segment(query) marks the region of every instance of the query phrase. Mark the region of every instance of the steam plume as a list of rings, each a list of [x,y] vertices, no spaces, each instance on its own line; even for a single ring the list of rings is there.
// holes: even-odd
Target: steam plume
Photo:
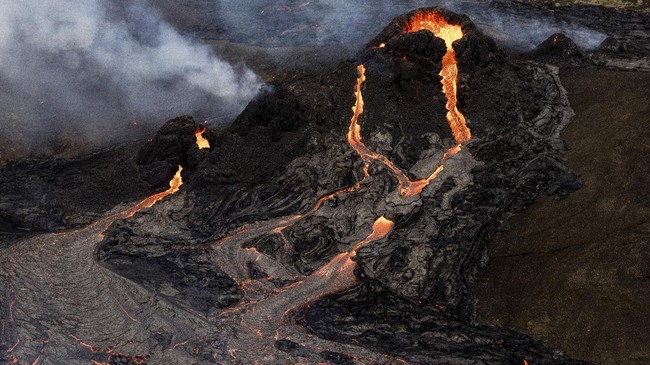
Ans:
[[[141,2],[129,1],[127,6],[113,1],[91,0],[4,0],[0,14],[0,120],[3,127],[0,133],[0,142],[36,152],[49,139],[62,134],[74,134],[96,143],[113,142],[133,133],[137,128],[126,126],[134,123],[159,123],[170,117],[185,113],[194,113],[206,117],[240,112],[260,86],[257,76],[248,69],[233,66],[217,58],[208,47],[192,43],[163,21],[156,12]]]

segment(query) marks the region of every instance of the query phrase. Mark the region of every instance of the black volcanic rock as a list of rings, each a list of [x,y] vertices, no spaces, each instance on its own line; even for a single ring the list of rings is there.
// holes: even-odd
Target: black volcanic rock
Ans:
[[[445,151],[455,144],[445,117],[445,99],[438,75],[446,45],[429,33],[402,34],[403,25],[415,12],[398,17],[352,62],[344,62],[334,68],[279,81],[252,101],[231,127],[216,135],[213,149],[193,151],[190,145],[191,123],[188,119],[170,122],[154,145],[171,146],[193,166],[182,190],[151,209],[114,224],[108,231],[98,257],[108,268],[154,290],[169,286],[179,293],[176,300],[193,309],[218,316],[224,306],[237,304],[219,298],[236,298],[238,293],[232,282],[216,285],[198,285],[211,291],[209,298],[200,295],[195,282],[186,282],[169,273],[154,280],[138,274],[139,263],[154,259],[168,273],[187,270],[220,279],[224,272],[241,284],[252,285],[244,294],[254,296],[260,287],[274,286],[260,304],[270,301],[269,307],[258,308],[275,314],[293,301],[281,298],[319,279],[322,267],[367,237],[375,220],[382,215],[395,223],[392,233],[359,249],[355,257],[357,279],[371,288],[367,298],[391,298],[383,310],[374,301],[355,300],[357,320],[362,321],[360,312],[400,311],[408,301],[418,308],[444,308],[421,335],[432,339],[419,345],[415,329],[399,335],[384,328],[401,324],[400,316],[387,316],[386,322],[366,321],[363,345],[409,358],[415,363],[450,359],[459,364],[468,356],[474,363],[499,364],[535,358],[535,364],[569,364],[573,362],[527,337],[508,331],[473,326],[477,269],[485,262],[485,246],[491,235],[503,226],[509,216],[524,209],[542,195],[563,196],[579,187],[579,180],[563,165],[564,146],[558,134],[574,117],[554,67],[531,62],[513,60],[497,49],[492,40],[480,34],[468,18],[435,8],[420,10],[439,12],[452,24],[460,24],[466,36],[453,44],[459,64],[459,106],[474,137],[444,163],[444,170],[416,197],[401,196],[393,173],[382,163],[372,163],[364,180],[363,162],[346,139],[350,123],[357,64],[365,64],[367,79],[362,89],[366,109],[359,119],[364,141],[371,150],[383,153],[411,178],[427,177],[438,167]],[[305,316],[309,327],[329,340],[347,342],[346,327],[337,323],[345,297],[335,296],[317,304],[320,312],[338,311],[336,315],[321,317]],[[307,347],[296,350],[288,341],[277,344],[291,356],[349,361],[339,350],[317,353]],[[319,198],[348,186],[352,189],[324,201],[320,209],[310,210]],[[165,148],[159,155],[144,148],[145,161],[169,161]],[[273,285],[278,279],[294,283],[278,289]],[[452,339],[434,349],[437,337]],[[224,334],[218,344],[237,340]],[[229,345],[219,345],[225,357]]]
[[[600,44],[599,49],[601,51],[611,53],[615,53],[624,52],[626,47],[625,48],[625,44],[623,44],[615,38],[611,37],[608,37]]]
[[[562,33],[557,33],[552,35],[539,45],[534,50],[527,54],[527,56],[539,61],[559,65],[578,65],[590,63],[588,59],[586,59],[585,55],[573,41]]]
[[[0,168],[0,242],[13,240],[23,235],[44,232],[59,231],[84,226],[96,220],[107,211],[122,203],[135,201],[157,190],[164,190],[176,167],[169,165],[167,170],[155,171],[149,167],[138,165],[135,160],[141,143],[117,146],[99,151],[90,155],[68,160],[46,158],[22,161]]]
[[[197,127],[194,119],[190,116],[182,116],[177,118],[170,120],[163,125],[156,134],[154,138],[139,151],[137,161],[140,164],[145,165],[160,161],[168,161],[172,164],[185,164],[188,159],[188,152],[195,143],[195,138],[194,134]]]
[[[191,116],[180,116],[166,122],[159,130],[153,138],[149,140],[139,151],[136,160],[139,165],[147,166],[147,170],[154,176],[147,176],[146,178],[155,180],[167,178],[177,169],[178,165],[182,165],[187,171],[193,171],[200,161],[202,154],[197,145],[195,133],[198,130],[204,130],[202,135],[213,147],[216,136],[212,130],[199,126]]]
[[[540,342],[531,341],[528,337],[514,331],[496,327],[480,326],[472,326],[446,317],[442,306],[422,306],[396,297],[382,289],[365,284],[353,289],[322,300],[306,310],[305,317],[308,328],[319,336],[336,341],[359,343],[379,351],[393,354],[415,364],[464,364],[469,363],[522,365],[525,358],[529,364],[566,365],[579,365],[584,363],[580,361],[570,360],[556,351],[551,350]]]

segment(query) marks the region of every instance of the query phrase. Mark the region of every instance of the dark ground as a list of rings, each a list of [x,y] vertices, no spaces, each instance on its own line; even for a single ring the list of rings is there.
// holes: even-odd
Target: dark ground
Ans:
[[[650,74],[583,69],[562,71],[561,77],[577,119],[563,132],[563,138],[570,147],[567,157],[569,167],[581,175],[583,187],[563,200],[541,199],[526,212],[511,219],[511,229],[497,237],[489,247],[490,260],[480,277],[478,321],[520,330],[566,351],[570,355],[601,364],[650,364],[650,319],[647,314],[650,297],[650,224],[649,220],[650,154],[649,106]]]

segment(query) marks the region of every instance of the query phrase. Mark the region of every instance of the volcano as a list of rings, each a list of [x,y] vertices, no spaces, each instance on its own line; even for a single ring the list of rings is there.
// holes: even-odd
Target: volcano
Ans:
[[[103,176],[124,176],[124,184],[134,183],[129,196],[97,203],[97,210],[115,208],[92,221],[70,221],[66,214],[46,218],[26,208],[4,220],[44,231],[60,228],[60,232],[30,235],[3,248],[0,276],[4,280],[1,359],[9,363],[178,364],[204,363],[233,364],[586,364],[517,331],[475,323],[478,270],[487,262],[487,244],[513,214],[522,212],[542,196],[562,198],[581,187],[580,179],[563,163],[566,147],[559,134],[575,118],[556,67],[505,53],[492,39],[482,34],[468,17],[440,8],[422,8],[394,18],[355,58],[324,69],[275,81],[265,88],[227,128],[214,130],[198,124],[190,115],[170,120],[137,151],[109,149],[104,154],[137,156],[133,165],[98,167]],[[557,34],[528,57],[584,58],[570,39]],[[124,203],[148,188],[163,191],[131,205]],[[87,188],[101,195],[102,185]],[[65,163],[51,169],[65,170]]]

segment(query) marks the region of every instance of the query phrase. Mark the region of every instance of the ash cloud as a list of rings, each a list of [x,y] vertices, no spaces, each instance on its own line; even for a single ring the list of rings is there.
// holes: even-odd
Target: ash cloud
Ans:
[[[261,82],[254,73],[242,66],[231,65],[215,56],[209,48],[192,42],[163,21],[151,7],[140,1],[64,0],[4,0],[0,13],[0,150],[0,156],[19,153],[47,153],[56,139],[66,138],[80,140],[96,146],[140,137],[169,118],[180,114],[193,113],[199,117],[238,114],[258,90]]]
[[[224,0],[208,4],[190,0],[185,0],[214,10],[217,6],[218,21],[225,27],[225,35],[234,40],[264,45],[291,46],[312,46],[335,45],[354,49],[359,48],[381,31],[392,18],[410,10],[427,6],[439,6],[470,16],[481,30],[494,37],[503,45],[524,51],[532,49],[554,33],[561,32],[573,39],[583,49],[592,49],[598,46],[607,36],[582,25],[555,18],[536,8],[528,7],[524,14],[513,11],[517,6],[521,11],[521,4],[513,4],[511,9],[507,9],[497,2],[487,2],[447,0],[295,0]]]

